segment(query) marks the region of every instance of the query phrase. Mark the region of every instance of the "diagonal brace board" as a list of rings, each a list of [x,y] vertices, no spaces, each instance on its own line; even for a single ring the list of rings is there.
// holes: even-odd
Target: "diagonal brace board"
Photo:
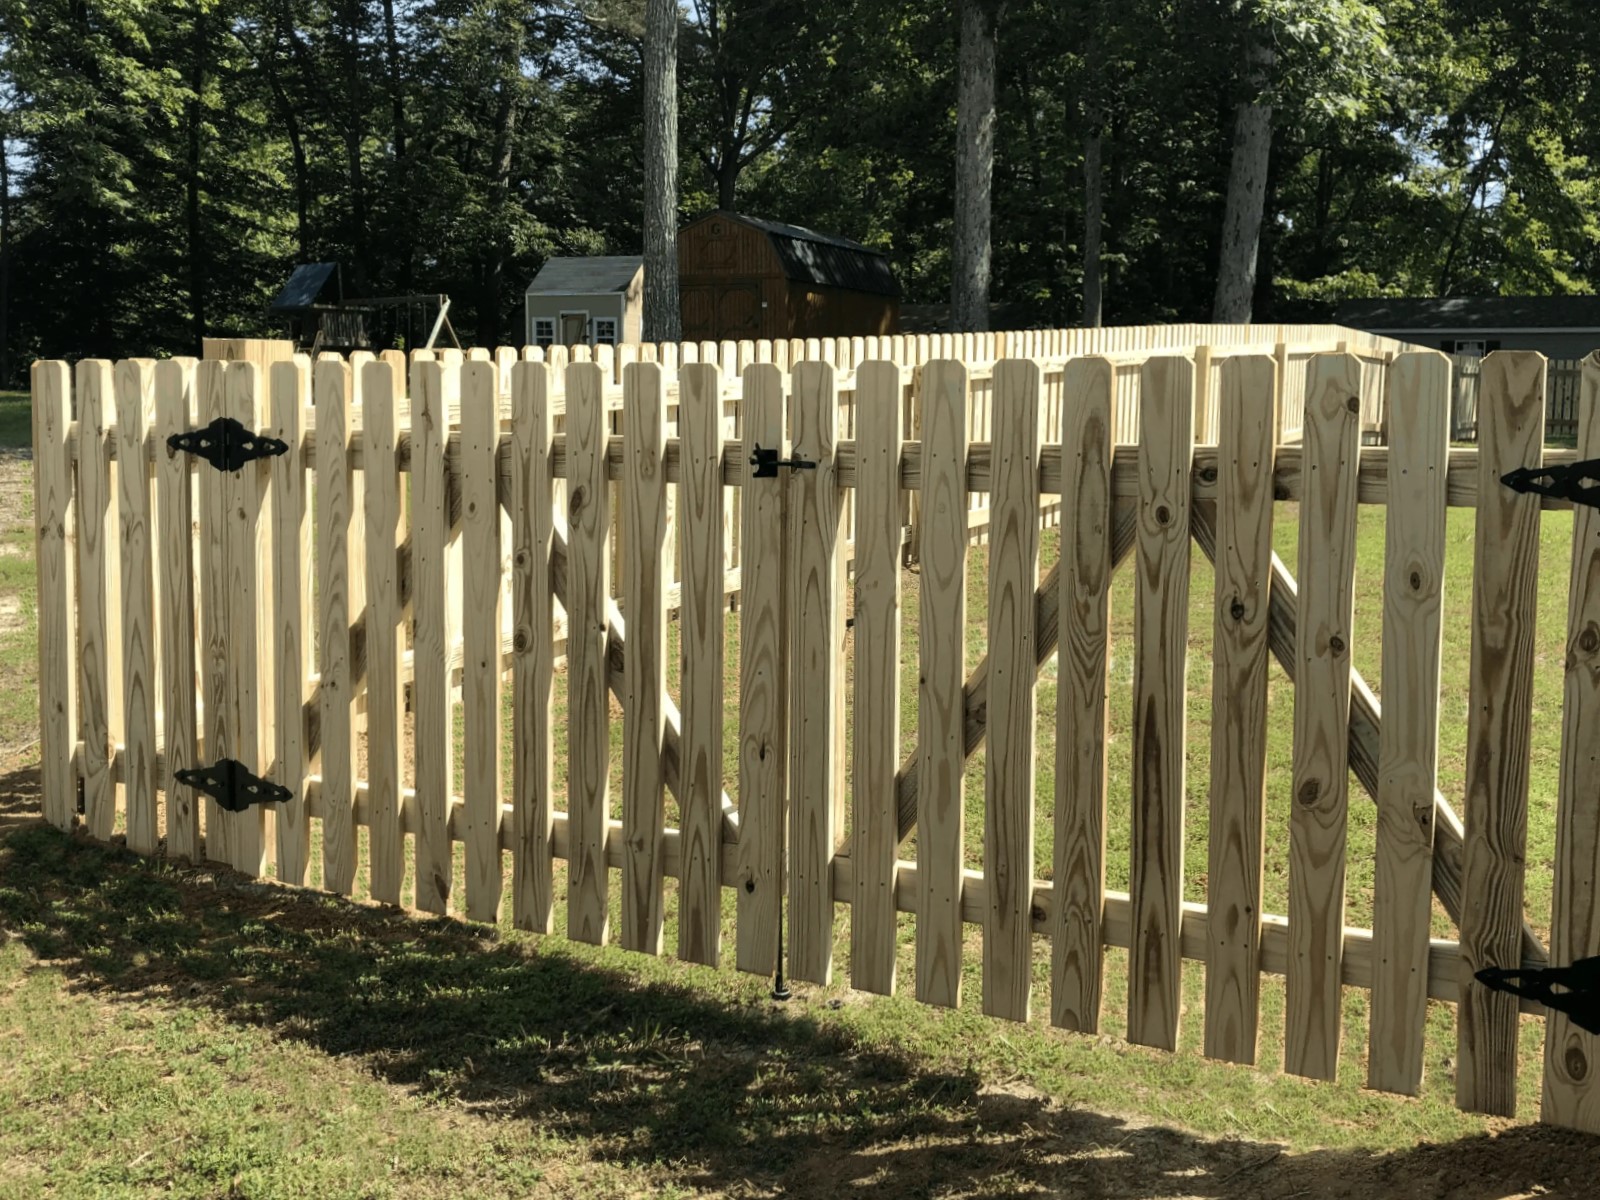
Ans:
[[[1436,789],[1433,889],[1452,920],[1460,919],[1464,825],[1447,800]],[[1381,705],[1358,672],[1352,675],[1349,747],[1349,765],[1369,796],[1376,795]],[[1270,594],[1269,643],[1274,655],[1292,679],[1297,622],[1296,615],[1297,585],[1281,561],[1274,556]],[[1059,635],[1057,568],[1053,568],[1041,583],[1037,593],[1037,656],[1040,667],[1056,652]],[[974,670],[966,687],[964,737],[969,756],[983,742],[987,728],[987,657]],[[916,749],[900,770],[897,799],[900,838],[903,842],[916,828],[919,791]],[[1192,533],[1204,553],[1215,561],[1215,502],[1196,500],[1192,512]],[[1132,502],[1119,498],[1113,536],[1113,568],[1120,564],[1130,550],[1135,529]],[[1528,967],[1548,964],[1548,952],[1538,936],[1523,922],[1523,960]],[[848,856],[848,845],[840,853]]]
[[[1435,838],[1433,860],[1433,890],[1452,920],[1459,922],[1462,898],[1464,827],[1461,819],[1441,793],[1434,789]],[[1348,749],[1349,767],[1370,797],[1376,795],[1378,786],[1379,734],[1382,719],[1380,703],[1358,672],[1352,672]],[[1271,651],[1293,682],[1297,631],[1297,584],[1277,555],[1273,555],[1268,635]],[[1210,501],[1196,501],[1192,519],[1192,534],[1209,560],[1215,559],[1215,503]],[[1545,946],[1524,920],[1522,943],[1523,962],[1529,966],[1544,966],[1549,960]]]

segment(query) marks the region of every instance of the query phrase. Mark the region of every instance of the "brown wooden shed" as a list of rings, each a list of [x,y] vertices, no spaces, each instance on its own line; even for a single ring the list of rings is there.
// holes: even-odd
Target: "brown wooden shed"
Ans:
[[[851,240],[719,209],[688,224],[679,233],[679,266],[683,339],[693,341],[889,335],[898,329],[899,288],[885,256]]]

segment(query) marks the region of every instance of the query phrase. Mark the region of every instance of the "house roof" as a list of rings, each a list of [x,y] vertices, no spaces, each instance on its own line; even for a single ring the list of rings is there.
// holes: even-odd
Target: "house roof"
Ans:
[[[554,257],[547,260],[525,290],[527,294],[597,294],[627,291],[642,267],[643,261],[641,256],[592,256],[588,257]]]
[[[1580,329],[1600,329],[1600,296],[1543,296],[1539,297],[1487,297],[1354,299],[1341,304],[1333,318],[1337,324],[1376,332],[1445,330]]]
[[[788,279],[890,296],[899,296],[899,288],[886,256],[859,243],[839,236],[820,233],[806,228],[731,212],[721,212],[723,216],[758,229],[767,234]]]

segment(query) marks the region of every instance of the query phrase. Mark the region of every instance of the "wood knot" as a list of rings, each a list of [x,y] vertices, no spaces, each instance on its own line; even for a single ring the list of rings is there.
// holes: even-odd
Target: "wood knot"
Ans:
[[[520,654],[527,653],[532,647],[532,635],[526,628],[520,628],[514,633],[513,646],[514,651]]]
[[[1422,585],[1422,578],[1420,572],[1413,570],[1409,577],[1409,582],[1411,589],[1415,592],[1421,591]]]
[[[1157,523],[1163,527],[1171,523],[1171,514],[1168,506],[1162,505],[1157,508],[1155,515]]]
[[[1242,601],[1235,597],[1232,601],[1229,610],[1231,618],[1236,621],[1242,621],[1246,615],[1246,608]]]
[[[1583,629],[1578,641],[1579,647],[1584,653],[1593,654],[1600,648],[1600,634],[1592,624]]]
[[[1347,410],[1352,413],[1358,413],[1360,409],[1360,400],[1359,396],[1352,396],[1347,399],[1346,404]]]
[[[514,566],[518,569],[525,569],[529,566],[530,556],[526,550],[518,550],[514,556]]]
[[[1567,1047],[1564,1057],[1565,1067],[1570,1078],[1576,1082],[1582,1082],[1587,1076],[1587,1059],[1582,1049],[1576,1046]]]
[[[756,887],[755,879],[751,878],[746,880],[745,885],[745,890],[747,894],[754,894]]]
[[[1299,790],[1297,798],[1302,805],[1310,806],[1316,803],[1320,795],[1320,782],[1316,780],[1309,780],[1303,784]]]
[[[1216,466],[1207,466],[1201,469],[1200,476],[1203,482],[1209,484],[1213,484],[1217,481],[1218,473]]]
[[[1328,646],[1331,652],[1335,655],[1342,655],[1345,650],[1345,643],[1343,639],[1340,635],[1336,634],[1329,638]]]
[[[586,501],[586,489],[582,484],[572,489],[569,498],[569,513],[577,513],[582,509]]]

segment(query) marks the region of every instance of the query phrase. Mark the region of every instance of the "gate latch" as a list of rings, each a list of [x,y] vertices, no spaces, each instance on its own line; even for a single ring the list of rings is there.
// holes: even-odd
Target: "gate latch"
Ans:
[[[1476,972],[1476,979],[1492,989],[1531,999],[1564,1013],[1579,1027],[1593,1034],[1600,1034],[1600,956],[1577,960],[1569,966],[1520,969],[1506,968],[1486,968]]]
[[[225,472],[236,472],[252,460],[286,454],[288,447],[285,442],[250,430],[234,418],[220,417],[204,428],[169,436],[167,444],[172,451],[191,453],[204,459],[216,468]]]
[[[1523,467],[1503,475],[1500,481],[1513,490],[1522,493],[1532,493],[1600,509],[1600,459],[1591,459],[1568,464],[1545,467]]]
[[[777,477],[779,467],[787,467],[797,469],[816,469],[817,463],[796,458],[788,459],[778,459],[778,449],[764,449],[757,444],[749,463],[754,467],[753,478],[773,478]]]
[[[259,778],[237,761],[224,758],[211,766],[176,770],[174,776],[177,782],[190,786],[216,800],[220,808],[228,812],[242,813],[255,804],[288,802],[294,795],[288,788]]]

